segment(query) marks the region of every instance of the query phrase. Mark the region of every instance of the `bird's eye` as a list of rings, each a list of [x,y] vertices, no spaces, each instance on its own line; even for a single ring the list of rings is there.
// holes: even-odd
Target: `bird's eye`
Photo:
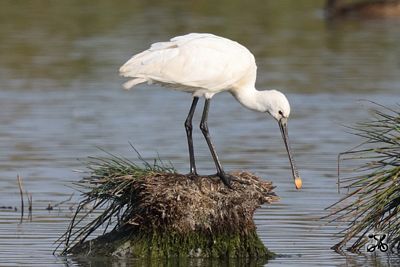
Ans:
[[[277,112],[282,116],[283,116],[283,112],[280,110]]]

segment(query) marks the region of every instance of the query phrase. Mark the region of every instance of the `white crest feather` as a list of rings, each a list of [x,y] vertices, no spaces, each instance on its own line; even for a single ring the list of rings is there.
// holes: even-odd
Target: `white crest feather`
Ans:
[[[146,79],[142,78],[135,78],[137,79],[132,79],[128,81],[123,84],[123,88],[126,90],[130,90],[132,88],[136,85],[147,81]]]

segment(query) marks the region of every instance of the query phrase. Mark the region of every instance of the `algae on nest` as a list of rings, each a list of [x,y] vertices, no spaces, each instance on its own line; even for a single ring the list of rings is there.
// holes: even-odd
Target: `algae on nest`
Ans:
[[[78,255],[93,256],[98,255],[122,258],[130,257],[135,258],[261,258],[269,259],[273,257],[274,253],[270,252],[263,244],[258,237],[255,231],[242,235],[238,233],[234,234],[225,234],[199,233],[195,232],[185,235],[174,232],[158,232],[160,233],[142,231],[132,228],[119,231],[113,231],[93,240],[87,241],[73,247],[69,252],[74,255]]]
[[[64,246],[62,254],[97,256],[168,258],[175,257],[186,258],[270,258],[274,255],[267,250],[257,235],[253,217],[255,211],[261,204],[275,202],[278,198],[272,191],[272,182],[264,181],[249,172],[235,172],[230,174],[234,177],[231,189],[226,187],[217,176],[189,176],[176,173],[172,168],[167,168],[156,163],[139,166],[127,160],[113,156],[111,159],[94,159],[89,163],[90,174],[78,183],[83,189],[85,198],[79,205],[67,231],[58,241]],[[91,240],[87,240],[102,226],[105,226],[103,235]],[[88,223],[81,225],[94,210],[101,213]],[[86,212],[84,207],[90,203],[94,208]],[[110,232],[106,231],[111,224],[113,228]]]

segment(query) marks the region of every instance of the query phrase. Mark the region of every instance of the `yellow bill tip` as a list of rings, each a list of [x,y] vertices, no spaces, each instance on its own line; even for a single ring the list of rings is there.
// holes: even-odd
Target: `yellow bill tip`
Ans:
[[[302,179],[300,177],[296,177],[295,180],[294,179],[296,189],[301,189],[302,187]]]

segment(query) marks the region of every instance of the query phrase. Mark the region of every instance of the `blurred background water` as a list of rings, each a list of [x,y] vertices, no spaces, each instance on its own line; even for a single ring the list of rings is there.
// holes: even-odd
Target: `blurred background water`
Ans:
[[[137,157],[128,145],[130,141],[148,160],[158,156],[170,162],[181,172],[188,172],[188,154],[183,124],[191,102],[191,96],[155,86],[144,86],[129,92],[121,90],[122,80],[116,71],[131,55],[147,48],[151,43],[189,32],[211,32],[240,42],[254,53],[258,66],[257,89],[279,89],[287,95],[292,106],[289,131],[299,170],[303,178],[303,190],[296,191],[291,180],[288,161],[276,122],[262,115],[244,109],[227,93],[215,96],[210,111],[209,127],[221,160],[227,170],[246,169],[274,182],[281,202],[260,208],[255,216],[259,234],[266,246],[282,256],[269,262],[267,266],[380,266],[397,264],[383,256],[338,254],[329,249],[338,239],[333,235],[340,229],[332,224],[327,224],[318,218],[327,214],[324,208],[341,198],[337,192],[336,177],[337,154],[361,142],[341,126],[368,119],[365,99],[391,106],[399,102],[400,82],[400,20],[346,20],[328,24],[323,17],[323,0],[240,1],[236,0],[209,1],[136,1],[120,0],[18,1],[5,0],[0,2],[0,206],[19,207],[19,193],[16,179],[17,173],[23,177],[25,187],[33,196],[32,221],[19,222],[19,211],[0,209],[0,266],[102,265],[98,262],[79,263],[73,259],[53,256],[54,241],[65,231],[72,213],[67,207],[50,211],[44,210],[49,205],[66,199],[75,191],[69,187],[82,176],[73,170],[85,168],[80,158],[105,155],[97,147],[132,158]],[[201,134],[199,129],[193,134],[199,172],[209,174],[214,172],[214,165]],[[126,263],[108,260],[101,264],[120,266]],[[194,121],[200,122],[198,113]]]

